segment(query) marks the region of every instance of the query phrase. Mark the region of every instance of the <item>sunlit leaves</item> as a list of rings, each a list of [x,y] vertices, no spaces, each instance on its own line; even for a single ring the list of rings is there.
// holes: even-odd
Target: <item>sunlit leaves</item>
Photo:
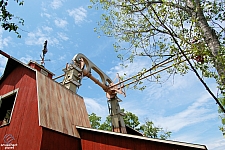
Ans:
[[[168,139],[171,135],[172,132],[168,131],[166,131],[162,128],[154,125],[155,124],[151,121],[147,120],[144,124],[140,125],[139,118],[134,114],[123,109],[121,109],[121,113],[122,111],[125,115],[123,118],[126,126],[130,126],[129,127],[139,131],[140,132],[145,136],[148,137],[162,139]],[[98,116],[94,113],[93,113],[89,115],[89,118],[91,125],[92,128],[97,129],[109,131],[112,131],[111,121],[111,117],[109,116],[107,116],[105,121],[102,124],[101,121],[101,117]]]
[[[120,110],[125,113],[125,115],[123,118],[126,125],[134,129],[136,129],[140,123],[138,117],[137,115],[136,117],[136,115],[132,113],[127,111],[125,112],[125,110],[123,109]]]
[[[105,121],[102,123],[98,129],[102,130],[111,131],[112,131],[111,118],[110,116],[107,116]]]
[[[17,17],[10,13],[7,9],[8,4],[8,0],[0,0],[0,10],[1,8],[0,19],[1,25],[3,29],[9,31],[9,32],[14,31],[17,35],[18,38],[22,37],[21,36],[18,31],[19,26],[17,25],[19,24],[23,25],[24,24],[24,20],[21,18]],[[24,1],[18,0],[13,0],[17,2],[19,6],[23,5]],[[13,22],[13,21],[17,20],[18,20],[18,24]]]
[[[144,134],[144,136],[150,137],[151,138],[155,138],[164,139],[164,140],[169,138],[170,137],[172,132],[168,131],[164,131],[163,128],[162,128],[155,126],[153,122],[148,120],[144,123],[146,124],[141,125],[139,129],[138,130]]]
[[[93,129],[98,129],[100,126],[101,117],[97,116],[95,113],[91,113],[90,115],[89,113],[89,118],[91,126]]]

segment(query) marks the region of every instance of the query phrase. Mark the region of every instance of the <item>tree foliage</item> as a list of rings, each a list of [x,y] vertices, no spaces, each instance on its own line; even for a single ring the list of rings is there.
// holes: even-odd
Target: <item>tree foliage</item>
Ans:
[[[225,100],[225,40],[225,29],[223,24],[225,23],[225,1],[219,0],[138,0],[90,0],[94,4],[89,7],[94,7],[97,9],[102,9],[105,11],[99,24],[99,27],[94,30],[97,32],[111,37],[115,37],[117,41],[114,46],[116,52],[120,52],[117,57],[123,61],[128,59],[131,63],[138,57],[147,57],[152,61],[151,66],[166,59],[169,57],[173,57],[173,67],[168,70],[168,74],[186,74],[190,69],[194,70],[198,70],[202,72],[203,77],[215,78],[218,83],[220,92],[218,93],[219,103],[223,106],[219,108],[219,110],[223,125],[220,129],[225,132],[224,116]],[[158,80],[161,76],[157,75],[154,80]]]
[[[121,113],[122,111],[125,115],[123,117],[125,125],[126,125],[134,129],[139,129],[137,128],[140,123],[138,117],[134,114],[130,112],[126,111],[126,113],[124,109],[121,109]],[[111,117],[109,116],[107,116],[105,121],[100,125],[98,129],[109,131],[112,131],[111,122]]]
[[[1,25],[3,29],[10,32],[13,31],[18,35],[16,36],[20,38],[21,36],[18,31],[19,26],[17,25],[19,24],[23,25],[24,24],[24,20],[23,19],[16,16],[10,12],[9,12],[7,8],[9,1],[10,0],[0,0],[0,19]],[[19,6],[23,5],[24,1],[20,0],[14,0]],[[19,23],[15,23],[16,19],[18,22]]]
[[[90,115],[89,113],[89,118],[91,125],[92,128],[94,129],[98,129],[100,126],[101,117],[97,116],[95,113],[91,113]]]
[[[124,121],[126,125],[134,129],[137,129],[139,124],[140,124],[138,117],[137,115],[136,117],[136,115],[132,113],[127,111],[126,110],[126,113],[124,109],[121,109],[121,112],[125,113],[125,116],[123,116]]]
[[[141,125],[139,129],[138,130],[146,136],[148,137],[155,138],[164,139],[164,140],[169,138],[170,137],[172,132],[168,131],[164,131],[163,128],[162,128],[155,126],[153,122],[152,121],[148,121],[148,120],[144,123],[146,124]]]
[[[152,138],[164,139],[164,140],[169,138],[172,132],[163,130],[164,129],[156,126],[155,126],[153,122],[147,120],[144,125],[143,123],[140,127],[140,123],[138,117],[134,114],[123,109],[120,110],[125,113],[124,120],[125,124],[130,127],[141,132],[144,136]],[[106,117],[106,119],[101,125],[101,117],[99,117],[94,113],[93,113],[89,115],[89,118],[91,125],[92,128],[97,129],[109,131],[112,131],[111,124],[111,120],[110,116]]]
[[[111,121],[111,117],[109,116],[107,116],[105,121],[100,125],[99,129],[101,130],[112,131]]]

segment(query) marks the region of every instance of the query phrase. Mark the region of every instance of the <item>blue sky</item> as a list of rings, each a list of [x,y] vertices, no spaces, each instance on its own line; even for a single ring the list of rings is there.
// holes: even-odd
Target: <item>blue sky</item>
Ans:
[[[45,63],[45,67],[56,74],[56,76],[63,74],[62,70],[68,62],[70,62],[74,55],[78,53],[82,53],[86,56],[114,80],[116,73],[124,74],[125,73],[129,76],[135,75],[142,66],[148,67],[149,63],[147,59],[136,59],[133,64],[130,64],[128,68],[122,68],[112,45],[115,41],[114,39],[102,36],[99,38],[94,29],[100,19],[101,12],[93,9],[88,9],[90,2],[87,0],[80,1],[64,0],[52,0],[38,1],[30,0],[25,2],[23,6],[18,7],[15,2],[10,1],[9,8],[16,16],[22,17],[25,21],[25,25],[21,27],[21,32],[22,38],[18,39],[14,33],[9,33],[0,29],[0,49],[20,60],[26,63],[30,60],[39,60],[44,41],[48,39],[48,51],[46,58],[52,60]],[[174,140],[206,145],[210,150],[222,150],[225,146],[225,140],[218,128],[221,124],[218,116],[216,103],[207,92],[192,72],[190,72],[184,76],[176,76],[171,78],[163,84],[150,83],[146,83],[147,87],[144,91],[140,91],[128,89],[126,92],[127,97],[119,96],[124,101],[120,103],[122,108],[136,114],[142,123],[147,119],[154,121],[156,125],[172,131],[171,140]],[[89,113],[93,112],[104,118],[108,115],[107,101],[104,91],[90,80],[84,77],[82,85],[78,91],[78,94],[84,97],[87,109]],[[217,92],[216,83],[211,79],[204,79],[215,94]],[[0,56],[0,75],[3,73],[6,61],[4,57]]]

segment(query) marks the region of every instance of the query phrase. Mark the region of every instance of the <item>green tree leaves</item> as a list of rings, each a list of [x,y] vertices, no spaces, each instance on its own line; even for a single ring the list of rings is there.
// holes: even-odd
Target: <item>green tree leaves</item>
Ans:
[[[90,115],[89,113],[89,118],[91,125],[92,128],[94,129],[98,129],[100,126],[101,117],[96,116],[96,114],[95,113],[91,113]]]
[[[124,120],[125,124],[130,127],[141,132],[144,136],[152,138],[164,139],[164,140],[169,138],[170,137],[172,132],[163,130],[164,129],[156,126],[155,126],[153,122],[147,120],[144,125],[143,123],[140,127],[140,123],[138,117],[134,114],[123,109],[120,110],[125,113]],[[92,128],[97,129],[109,131],[112,131],[111,124],[111,120],[110,116],[106,117],[106,119],[101,125],[101,117],[96,116],[96,115],[97,114],[93,113],[89,115],[89,118],[91,125]]]
[[[140,123],[138,117],[134,114],[130,112],[126,111],[126,113],[124,109],[121,109],[122,112],[126,114],[125,115],[123,118],[126,125],[134,129],[138,129],[137,128]]]
[[[105,123],[104,121],[103,124],[100,125],[99,129],[101,130],[112,131],[111,120],[110,116],[106,117]]]
[[[170,137],[172,132],[168,131],[164,131],[163,128],[157,127],[156,127],[152,121],[148,121],[148,120],[144,123],[146,124],[141,125],[139,129],[138,130],[146,136],[148,137],[155,138],[164,139],[164,140],[169,138]]]
[[[1,25],[3,29],[9,31],[9,32],[14,31],[17,35],[18,38],[22,37],[21,36],[18,31],[19,26],[17,25],[19,24],[23,25],[24,24],[24,20],[23,19],[16,16],[15,16],[7,10],[8,2],[8,0],[0,0],[0,19]],[[14,0],[19,6],[23,5],[24,1],[18,0]],[[18,20],[18,23],[13,22],[16,20]]]

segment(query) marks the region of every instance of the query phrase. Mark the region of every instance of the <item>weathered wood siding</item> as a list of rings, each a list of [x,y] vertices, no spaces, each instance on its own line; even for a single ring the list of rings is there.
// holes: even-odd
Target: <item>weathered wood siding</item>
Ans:
[[[32,149],[40,149],[42,130],[38,123],[38,110],[37,93],[35,77],[36,76],[35,71],[29,69],[21,65],[17,65],[19,66],[13,70],[2,82],[1,80],[0,89],[0,95],[3,95],[15,89],[19,88],[10,124],[6,126],[0,128],[0,144],[4,144],[3,138],[7,134],[11,134],[15,140],[11,142],[18,145],[14,148],[19,150]],[[0,147],[0,149],[5,149],[5,147]]]
[[[39,72],[37,72],[37,77],[38,97],[39,119],[39,124],[44,127],[76,137],[79,137],[79,133],[77,131],[75,127],[77,125],[86,127],[90,127],[90,124],[83,98],[73,93],[58,83],[43,75]]]

